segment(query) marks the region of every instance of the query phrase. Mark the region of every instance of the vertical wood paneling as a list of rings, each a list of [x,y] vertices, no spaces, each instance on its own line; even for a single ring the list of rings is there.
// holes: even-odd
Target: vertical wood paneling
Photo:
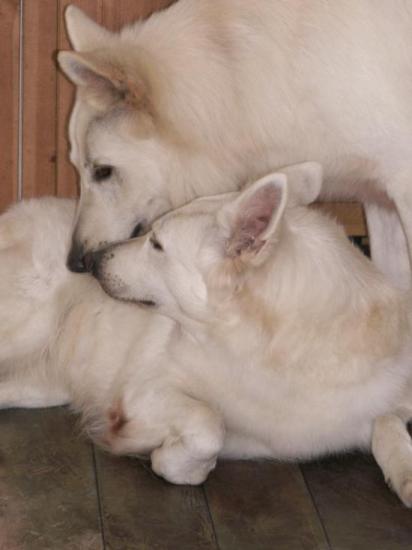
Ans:
[[[57,159],[56,182],[56,192],[57,196],[73,197],[77,196],[78,192],[76,171],[70,163],[69,158],[68,125],[69,116],[74,100],[74,88],[59,71],[57,79]],[[69,4],[74,4],[80,8],[96,21],[101,22],[102,4],[101,0],[58,0],[58,49],[70,49],[70,45],[66,31],[64,21],[64,11]]]
[[[18,147],[18,122],[19,98],[19,0],[0,0],[0,7],[0,212],[17,197]]]
[[[43,0],[39,2],[34,2],[29,0],[24,3],[24,75],[23,98],[23,196],[28,197],[46,195],[54,195],[56,190],[56,86],[57,74],[55,60],[55,53],[57,46],[57,4],[55,0]]]

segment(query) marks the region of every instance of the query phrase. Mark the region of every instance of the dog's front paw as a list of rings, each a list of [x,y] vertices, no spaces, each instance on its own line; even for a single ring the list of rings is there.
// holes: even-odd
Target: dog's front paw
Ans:
[[[170,448],[158,448],[153,451],[151,455],[151,464],[154,472],[172,483],[182,485],[199,485],[205,481],[209,473],[216,466],[216,458],[201,461],[188,458],[184,460],[176,461]]]

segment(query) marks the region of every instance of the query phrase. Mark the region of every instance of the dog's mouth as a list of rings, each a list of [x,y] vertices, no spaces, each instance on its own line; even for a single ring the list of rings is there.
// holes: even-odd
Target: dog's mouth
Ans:
[[[100,281],[102,287],[105,292],[111,297],[118,301],[125,302],[123,303],[133,304],[145,309],[149,309],[158,307],[158,303],[152,299],[146,298],[134,298],[127,295],[127,292],[122,292],[123,289],[119,288],[113,288],[109,285],[104,283],[104,281]]]
[[[105,293],[116,300],[127,303],[131,303],[144,308],[154,308],[158,306],[158,303],[150,297],[146,297],[138,298],[130,295],[130,291],[128,287],[119,277],[115,277],[108,275],[101,271],[97,270],[93,275],[96,277]]]
[[[155,301],[150,299],[141,299],[137,300],[133,300],[133,302],[140,306],[146,307],[150,308],[158,306],[157,305]]]

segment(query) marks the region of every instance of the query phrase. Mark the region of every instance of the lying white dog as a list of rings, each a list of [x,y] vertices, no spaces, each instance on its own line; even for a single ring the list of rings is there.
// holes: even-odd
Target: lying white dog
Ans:
[[[150,311],[109,299],[91,276],[70,274],[62,265],[67,250],[75,204],[57,199],[31,201],[16,206],[0,218],[0,342],[0,406],[44,406],[69,403],[83,415],[85,426],[94,440],[116,453],[151,454],[153,470],[174,483],[201,483],[214,466],[217,456],[298,459],[355,448],[370,448],[373,434],[373,451],[385,474],[404,503],[412,506],[412,446],[404,423],[412,416],[411,399],[412,356],[409,313],[410,297],[390,286],[367,259],[350,244],[336,224],[317,212],[297,205],[312,201],[319,191],[321,177],[318,165],[304,164],[264,178],[239,194],[200,199],[160,219],[148,235],[96,254],[94,270],[107,292],[119,299],[153,306]]]
[[[356,198],[366,202],[374,261],[401,286],[408,286],[410,277],[405,241],[396,213],[382,207],[397,207],[410,248],[412,244],[412,112],[411,89],[412,67],[412,0],[310,0],[182,0],[144,22],[125,27],[120,33],[112,33],[93,22],[74,6],[66,11],[67,30],[75,52],[60,52],[59,65],[79,89],[70,124],[71,157],[81,176],[81,200],[69,263],[72,270],[88,269],[86,253],[106,243],[138,234],[159,215],[196,197],[235,190],[242,184],[285,165],[308,160],[317,160],[325,167],[324,197]]]

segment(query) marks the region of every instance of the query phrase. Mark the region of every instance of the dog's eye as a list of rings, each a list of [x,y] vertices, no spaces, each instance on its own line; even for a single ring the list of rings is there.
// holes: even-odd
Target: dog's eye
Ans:
[[[97,182],[100,182],[108,179],[112,176],[113,172],[113,167],[109,165],[102,165],[94,167],[93,172],[93,180]]]
[[[141,235],[145,232],[145,225],[142,223],[138,223],[133,230],[130,236],[130,239],[132,239],[136,238]]]
[[[150,242],[153,248],[159,251],[163,251],[164,250],[162,245],[161,244],[153,234],[150,239]]]

